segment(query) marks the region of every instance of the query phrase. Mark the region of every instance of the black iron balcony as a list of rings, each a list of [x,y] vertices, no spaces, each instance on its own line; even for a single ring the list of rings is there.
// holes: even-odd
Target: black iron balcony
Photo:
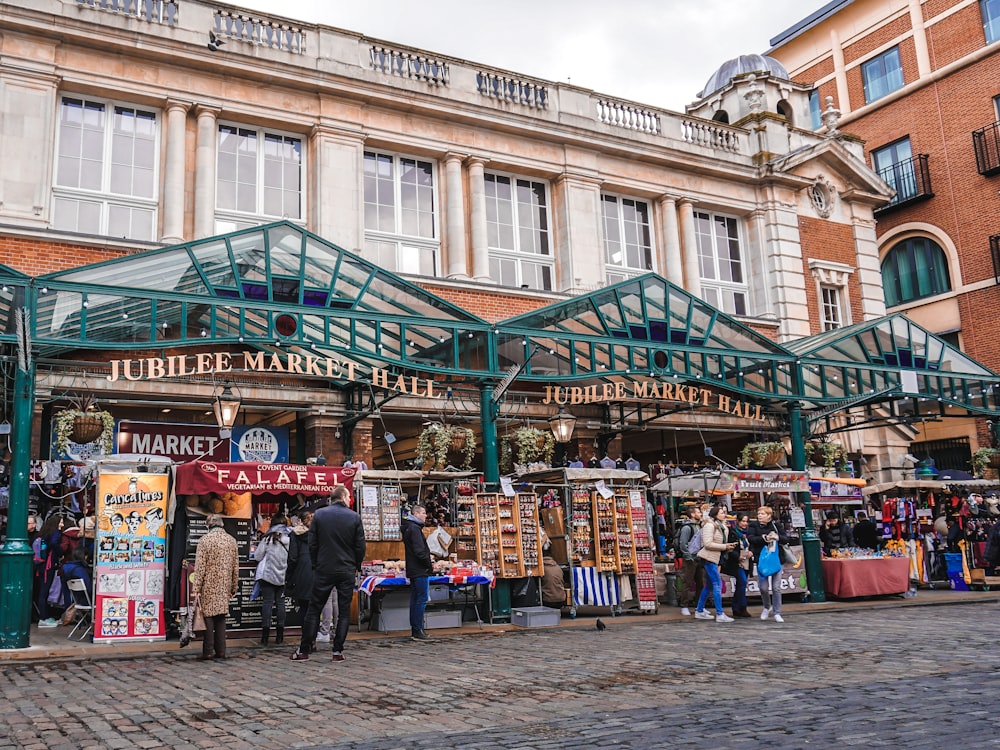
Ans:
[[[984,176],[988,176],[1000,173],[1000,122],[996,122],[972,132],[973,142],[978,172]]]
[[[887,204],[876,210],[878,214],[906,205],[933,197],[930,180],[927,154],[917,154],[911,158],[897,162],[879,171],[878,175],[897,192],[894,198]]]

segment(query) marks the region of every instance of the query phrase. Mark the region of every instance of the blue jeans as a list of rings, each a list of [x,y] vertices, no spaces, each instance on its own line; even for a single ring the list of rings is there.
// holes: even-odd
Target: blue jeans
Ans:
[[[747,599],[746,595],[748,578],[747,573],[742,567],[737,568],[736,580],[736,584],[732,606],[735,611],[744,610],[747,606]]]
[[[722,585],[718,564],[705,560],[703,564],[706,575],[706,582],[700,594],[697,606],[697,611],[704,611],[705,604],[708,596],[710,585],[712,592],[717,615],[723,614],[722,597]]]
[[[416,634],[424,630],[424,616],[426,607],[429,597],[429,576],[421,576],[410,579],[410,610],[409,615],[412,634]]]

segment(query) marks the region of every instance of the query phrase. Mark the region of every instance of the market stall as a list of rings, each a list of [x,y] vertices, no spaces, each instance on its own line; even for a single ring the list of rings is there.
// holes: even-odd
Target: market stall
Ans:
[[[822,563],[822,571],[826,595],[838,598],[850,598],[885,595],[904,594],[909,590],[909,559],[901,557],[872,557],[860,559],[851,559],[823,558]]]
[[[227,630],[253,630],[261,627],[261,601],[252,599],[255,568],[252,557],[257,541],[267,530],[266,523],[274,513],[307,506],[313,502],[325,502],[338,484],[352,490],[356,472],[354,468],[313,465],[226,463],[195,461],[176,466],[175,494],[184,511],[175,515],[175,533],[183,533],[186,539],[183,556],[188,565],[183,570],[188,571],[193,567],[197,542],[207,532],[206,517],[213,512],[222,515],[226,531],[236,539],[240,557],[238,592],[227,618]],[[295,599],[286,595],[287,626],[298,626],[300,616]]]
[[[643,612],[656,612],[657,602],[653,563],[654,553],[649,520],[651,509],[646,500],[648,477],[644,472],[614,469],[565,468],[545,470],[519,475],[518,486],[529,487],[540,498],[541,512],[540,523],[552,542],[552,557],[564,570],[570,598],[570,614],[575,617],[578,607],[609,607],[614,615],[620,613],[625,606],[633,606]]]

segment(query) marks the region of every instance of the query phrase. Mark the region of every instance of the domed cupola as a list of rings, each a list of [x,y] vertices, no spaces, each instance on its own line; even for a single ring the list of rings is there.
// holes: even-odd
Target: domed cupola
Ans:
[[[723,88],[734,79],[751,73],[768,74],[785,81],[790,81],[789,74],[783,65],[776,59],[761,54],[751,54],[747,55],[741,55],[722,64],[709,79],[702,91],[698,95],[699,99],[705,98]]]

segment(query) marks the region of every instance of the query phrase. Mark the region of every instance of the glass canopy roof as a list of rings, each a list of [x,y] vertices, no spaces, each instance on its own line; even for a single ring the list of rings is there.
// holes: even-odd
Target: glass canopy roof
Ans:
[[[490,324],[458,307],[289,222],[281,222],[44,276],[39,281],[35,326],[37,343],[48,351],[98,344],[107,348],[213,342],[250,343],[263,347],[298,347],[323,356],[335,353],[381,365],[389,361],[400,369],[431,368],[463,374],[488,371],[484,342]]]

